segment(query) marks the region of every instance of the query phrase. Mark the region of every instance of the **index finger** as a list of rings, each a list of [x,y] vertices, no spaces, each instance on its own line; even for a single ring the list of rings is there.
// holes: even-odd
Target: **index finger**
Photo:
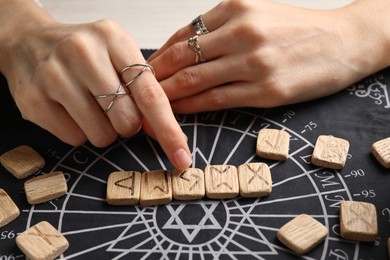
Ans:
[[[149,123],[152,130],[155,134],[157,140],[172,164],[178,169],[184,169],[189,167],[192,163],[191,154],[185,136],[176,120],[167,97],[161,86],[148,67],[135,66],[121,74],[122,80],[126,83],[133,80],[133,82],[127,87],[131,94],[138,108]],[[143,56],[134,40],[126,33],[122,33],[120,38],[108,44],[111,60],[118,73],[124,68],[131,65],[145,63]]]
[[[143,73],[131,86],[130,90],[138,107],[148,122],[155,135],[155,137],[160,144],[170,160],[177,169],[184,169],[189,167],[192,162],[190,150],[189,150],[185,136],[176,120],[170,105],[170,103],[164,91],[151,72],[149,70]]]

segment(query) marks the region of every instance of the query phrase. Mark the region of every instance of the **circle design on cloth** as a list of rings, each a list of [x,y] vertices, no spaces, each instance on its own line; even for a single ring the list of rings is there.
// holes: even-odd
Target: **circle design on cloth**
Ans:
[[[359,256],[359,242],[341,240],[338,235],[338,206],[342,200],[353,200],[341,174],[336,171],[317,167],[309,163],[314,145],[305,138],[306,126],[297,124],[294,128],[289,128],[285,123],[293,119],[293,111],[286,112],[291,118],[280,115],[280,121],[269,120],[266,116],[243,109],[232,110],[180,116],[177,119],[188,138],[194,161],[193,167],[204,169],[206,165],[228,164],[237,166],[250,162],[265,162],[270,166],[273,182],[273,191],[268,197],[249,199],[240,197],[226,200],[211,200],[206,198],[193,202],[175,201],[169,204],[153,207],[129,206],[110,206],[105,202],[107,179],[109,174],[114,171],[133,170],[143,172],[156,169],[170,169],[170,165],[159,145],[147,136],[141,133],[130,139],[121,139],[106,149],[99,149],[87,144],[64,151],[58,156],[53,156],[48,163],[52,166],[52,171],[63,171],[67,177],[68,193],[63,197],[46,204],[33,206],[28,210],[23,210],[21,218],[26,219],[26,229],[39,220],[47,219],[70,241],[70,247],[64,254],[66,259],[102,258],[103,255],[115,259],[125,258],[132,259],[263,259],[271,256],[284,259],[295,259],[296,255],[292,253],[276,239],[276,233],[281,226],[299,214],[306,213],[323,223],[329,229],[329,237],[314,250],[304,255],[310,259],[323,259],[333,253],[341,254],[340,249],[352,259]],[[255,155],[258,130],[263,128],[283,129],[291,135],[289,158],[283,162],[264,160]]]

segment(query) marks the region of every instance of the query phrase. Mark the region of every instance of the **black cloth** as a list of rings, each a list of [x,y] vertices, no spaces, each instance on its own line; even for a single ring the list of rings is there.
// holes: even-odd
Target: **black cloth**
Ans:
[[[6,80],[0,76],[0,110],[2,121],[1,125],[0,154],[20,145],[30,145],[46,159],[46,165],[41,172],[63,171],[68,181],[68,194],[49,203],[32,206],[27,203],[23,188],[24,180],[17,180],[0,165],[0,187],[10,195],[21,210],[21,214],[15,221],[0,229],[0,259],[23,256],[15,242],[15,235],[43,220],[48,221],[68,238],[70,246],[64,255],[67,259],[290,259],[299,259],[276,238],[276,233],[281,226],[298,215],[304,213],[310,215],[325,225],[330,232],[326,240],[306,255],[310,259],[388,259],[386,242],[390,234],[390,170],[381,166],[371,153],[371,145],[375,142],[390,136],[390,68],[373,75],[334,95],[305,103],[271,109],[243,108],[191,115],[177,115],[177,119],[189,139],[189,145],[194,157],[194,167],[203,169],[207,165],[227,164],[237,166],[249,162],[265,162],[270,166],[273,182],[272,195],[258,199],[243,199],[215,200],[205,199],[193,202],[174,201],[167,205],[155,207],[123,206],[110,206],[105,202],[107,177],[112,171],[133,170],[142,172],[158,169],[172,169],[160,146],[142,132],[130,139],[119,139],[107,148],[99,149],[87,143],[79,147],[72,147],[63,143],[46,131],[22,118],[8,90]],[[342,200],[349,200],[369,202],[376,206],[379,231],[377,242],[356,242],[343,239],[339,236],[339,205]],[[350,146],[349,154],[345,167],[339,171],[316,167],[309,162],[316,139],[320,135],[331,135],[349,140]],[[255,155],[257,132],[263,128],[285,129],[291,136],[288,161],[278,162],[262,159]],[[145,50],[144,55],[148,56],[152,51]]]

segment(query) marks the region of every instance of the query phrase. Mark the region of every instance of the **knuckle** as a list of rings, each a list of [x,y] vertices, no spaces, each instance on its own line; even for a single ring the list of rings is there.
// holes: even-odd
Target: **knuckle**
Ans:
[[[174,65],[179,63],[183,61],[184,58],[184,54],[183,49],[181,44],[177,43],[174,43],[169,49],[166,54],[167,55],[165,58],[165,62],[168,64]]]
[[[175,80],[176,85],[182,86],[186,88],[188,88],[196,85],[199,80],[199,75],[195,73],[194,72],[194,71],[187,69],[185,69],[178,73],[178,74]]]
[[[79,146],[83,144],[87,141],[87,137],[85,135],[82,131],[73,131],[71,135],[61,138],[64,142],[70,145],[75,146]]]
[[[147,109],[151,107],[155,107],[159,105],[165,96],[165,94],[161,88],[153,84],[148,83],[150,84],[145,83],[147,84],[143,84],[139,91],[140,99],[140,101],[145,109]]]
[[[290,99],[290,94],[288,93],[290,88],[288,85],[289,83],[281,81],[271,77],[269,77],[264,83],[261,87],[264,88],[264,93],[269,97],[267,102],[265,102],[265,106],[270,107],[271,107],[284,104]]]
[[[65,58],[66,60],[69,59],[75,59],[75,58],[83,60],[87,60],[90,56],[90,46],[91,42],[88,35],[81,31],[80,31],[72,33],[65,38],[63,40],[58,46],[58,51],[61,57]]]
[[[235,25],[231,30],[233,35],[236,35],[237,38],[242,39],[242,42],[246,45],[252,46],[259,43],[260,42],[262,42],[264,38],[263,35],[265,35],[258,26],[256,26],[253,22],[249,20],[246,20],[241,23]]]
[[[221,108],[225,106],[225,99],[221,91],[219,91],[216,89],[212,89],[208,91],[208,94],[205,101],[208,105],[214,108]]]
[[[176,128],[172,126],[170,126],[164,128],[164,131],[160,131],[157,136],[158,139],[160,143],[168,144],[170,145],[177,142],[181,139],[177,136],[180,135],[180,131],[179,133]]]
[[[186,28],[182,28],[178,30],[172,37],[172,39],[171,37],[172,42],[178,42],[183,41],[181,40],[187,38],[188,34],[188,29]]]
[[[231,10],[238,11],[239,13],[245,11],[249,10],[251,8],[250,3],[250,1],[244,0],[226,0],[224,3],[226,9]]]
[[[114,35],[119,31],[122,31],[122,27],[116,22],[110,19],[103,19],[96,22],[91,25],[92,30],[93,30],[100,35],[104,37],[110,37]]]
[[[267,70],[269,60],[267,57],[268,55],[261,51],[258,51],[251,54],[247,55],[245,62],[251,71],[258,73],[260,70],[264,76],[265,73],[266,75],[268,68]]]

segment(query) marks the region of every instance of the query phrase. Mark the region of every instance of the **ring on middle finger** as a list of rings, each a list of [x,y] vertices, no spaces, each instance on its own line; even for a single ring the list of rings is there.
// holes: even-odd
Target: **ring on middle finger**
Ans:
[[[204,22],[201,15],[197,16],[192,22],[192,25],[194,28],[196,35],[200,36],[205,34],[209,33],[209,31]]]
[[[189,47],[193,50],[195,51],[196,56],[195,63],[197,64],[201,63],[206,62],[206,59],[203,58],[203,55],[200,46],[198,42],[199,35],[196,35],[190,38],[189,38],[187,42]]]
[[[126,95],[128,94],[124,89],[122,84],[120,84],[116,92],[114,93],[105,94],[101,95],[95,95],[94,98],[96,99],[100,99],[111,98],[109,105],[104,109],[104,113],[107,113],[112,107],[115,101],[118,96]]]

